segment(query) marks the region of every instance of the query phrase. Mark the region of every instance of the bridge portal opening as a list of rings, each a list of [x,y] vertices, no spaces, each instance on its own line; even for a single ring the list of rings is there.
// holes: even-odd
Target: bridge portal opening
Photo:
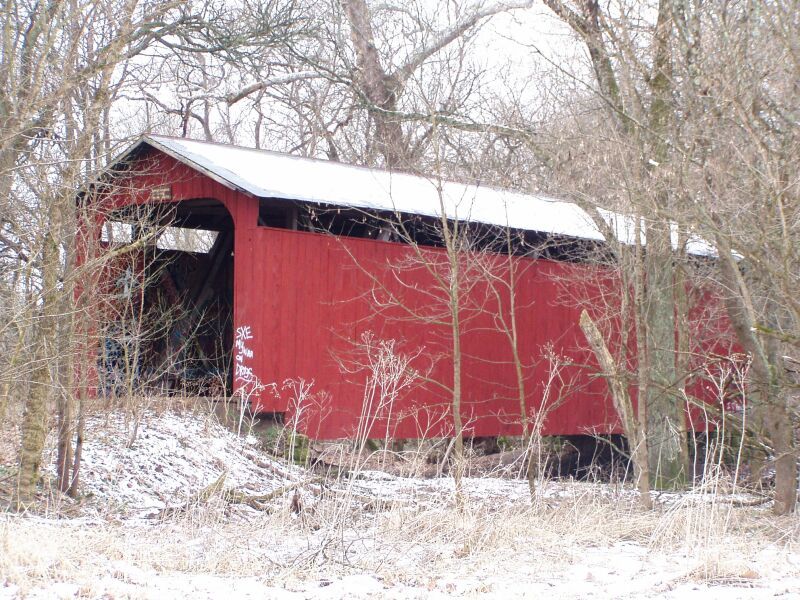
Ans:
[[[234,288],[234,225],[230,214],[221,202],[211,199],[199,199],[156,206],[130,206],[114,212],[103,226],[103,245],[111,251],[104,279],[108,299],[101,334],[101,355],[99,361],[99,386],[105,396],[139,395],[143,394],[224,397],[232,395],[232,364]]]

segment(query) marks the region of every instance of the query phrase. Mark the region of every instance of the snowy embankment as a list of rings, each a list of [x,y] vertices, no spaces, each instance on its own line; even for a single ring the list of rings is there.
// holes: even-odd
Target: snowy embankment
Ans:
[[[634,492],[622,486],[568,482],[543,482],[532,502],[526,481],[490,478],[465,479],[466,504],[461,512],[454,506],[452,478],[424,479],[396,477],[380,472],[349,469],[350,477],[328,480],[282,463],[261,452],[255,439],[238,437],[206,416],[147,413],[134,436],[131,424],[116,416],[90,421],[82,474],[87,498],[78,506],[67,506],[70,518],[0,515],[0,599],[13,598],[369,598],[676,598],[794,598],[800,588],[799,526],[796,518],[773,519],[765,509],[743,506],[722,493],[675,494],[657,499],[655,511],[638,509]],[[231,490],[266,499],[255,508],[237,501]],[[225,472],[224,485],[212,487]]]
[[[322,493],[322,482],[304,469],[281,462],[262,451],[258,440],[252,435],[238,436],[207,415],[166,413],[162,414],[144,413],[136,427],[131,420],[116,414],[88,419],[81,472],[84,515],[91,514],[93,509],[116,516],[147,517],[159,516],[164,509],[183,506],[224,475],[223,489],[235,489],[255,497],[296,486],[304,499],[313,502]],[[436,508],[455,495],[451,477],[429,479],[398,477],[380,471],[356,469],[353,477],[325,481],[325,490],[349,501],[356,508],[373,503],[413,504],[418,508]],[[476,502],[491,499],[496,504],[520,506],[529,502],[529,489],[526,481],[487,477],[483,478],[467,478],[466,496]],[[543,497],[557,497],[565,492],[558,486],[542,489]],[[276,509],[282,500],[288,502],[290,490],[272,499]],[[600,486],[594,492],[601,494],[611,493],[607,486]]]
[[[81,470],[82,490],[89,504],[112,511],[141,516],[155,515],[159,510],[185,502],[225,474],[224,487],[236,487],[258,494],[270,492],[301,476],[301,470],[281,464],[262,453],[254,436],[239,437],[207,416],[167,413],[159,415],[146,412],[136,428],[128,419],[114,414],[89,420]]]

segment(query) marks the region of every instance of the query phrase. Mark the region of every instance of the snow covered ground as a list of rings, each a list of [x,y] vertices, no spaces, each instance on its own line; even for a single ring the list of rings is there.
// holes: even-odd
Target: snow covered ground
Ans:
[[[131,423],[118,416],[98,418],[90,422],[83,475],[87,498],[78,506],[64,504],[60,514],[31,516],[0,515],[0,598],[540,598],[800,598],[800,525],[797,518],[774,519],[765,507],[740,506],[728,495],[704,493],[661,495],[653,512],[638,510],[634,491],[616,485],[551,482],[543,484],[532,501],[525,481],[494,478],[466,479],[466,510],[456,511],[452,479],[414,479],[363,471],[353,478],[323,483],[301,470],[271,459],[259,450],[255,439],[238,437],[205,416],[168,414],[146,414],[134,437]],[[197,494],[224,473],[224,487],[262,496],[273,490],[282,491],[260,510],[225,501],[219,493],[201,501]],[[292,511],[293,485],[300,487],[301,514]],[[194,498],[187,510],[164,516],[162,508],[182,506]]]
[[[258,441],[251,436],[239,437],[219,424],[210,416],[169,413],[158,415],[146,413],[136,429],[131,421],[116,413],[91,419],[87,426],[89,432],[84,448],[81,476],[83,493],[89,496],[87,506],[101,512],[111,512],[131,517],[150,517],[169,504],[179,503],[213,482],[225,471],[227,486],[245,486],[255,493],[268,492],[288,482],[291,477],[300,477],[300,471],[271,460],[258,450]]]

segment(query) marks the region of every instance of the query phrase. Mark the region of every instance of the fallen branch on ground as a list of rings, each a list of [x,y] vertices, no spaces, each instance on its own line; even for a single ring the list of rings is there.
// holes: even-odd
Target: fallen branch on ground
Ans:
[[[192,508],[206,503],[214,497],[219,497],[225,502],[231,504],[243,504],[258,510],[266,510],[269,502],[293,490],[306,486],[320,483],[324,478],[317,477],[287,484],[265,494],[250,494],[239,488],[223,488],[228,473],[224,470],[215,481],[192,496],[184,503],[175,507],[167,507],[159,511],[156,516],[160,518],[171,516],[185,512]]]
[[[312,485],[322,481],[321,476],[303,481],[290,483],[265,494],[248,494],[236,488],[230,488],[222,491],[221,496],[224,501],[233,504],[245,504],[257,510],[267,510],[266,504],[271,501],[291,491],[307,485]]]
[[[158,512],[156,516],[160,518],[171,516],[187,511],[193,507],[200,504],[204,504],[212,497],[222,490],[225,481],[227,476],[227,471],[223,471],[216,480],[196,494],[192,496],[182,505],[175,507],[166,507]]]

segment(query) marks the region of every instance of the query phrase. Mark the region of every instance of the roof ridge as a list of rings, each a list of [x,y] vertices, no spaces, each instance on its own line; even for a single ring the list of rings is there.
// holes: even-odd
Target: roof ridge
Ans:
[[[181,142],[186,142],[241,150],[302,161],[308,161],[333,166],[345,167],[369,172],[410,177],[427,181],[432,183],[437,181],[443,184],[452,184],[530,197],[540,201],[556,203],[565,203],[576,204],[569,200],[531,192],[527,192],[511,188],[447,178],[428,178],[424,174],[414,173],[399,169],[392,169],[355,164],[315,157],[300,156],[284,152],[260,148],[255,148],[234,144],[183,137],[157,134],[144,134],[139,141],[145,141],[149,138],[155,141],[159,138]]]

